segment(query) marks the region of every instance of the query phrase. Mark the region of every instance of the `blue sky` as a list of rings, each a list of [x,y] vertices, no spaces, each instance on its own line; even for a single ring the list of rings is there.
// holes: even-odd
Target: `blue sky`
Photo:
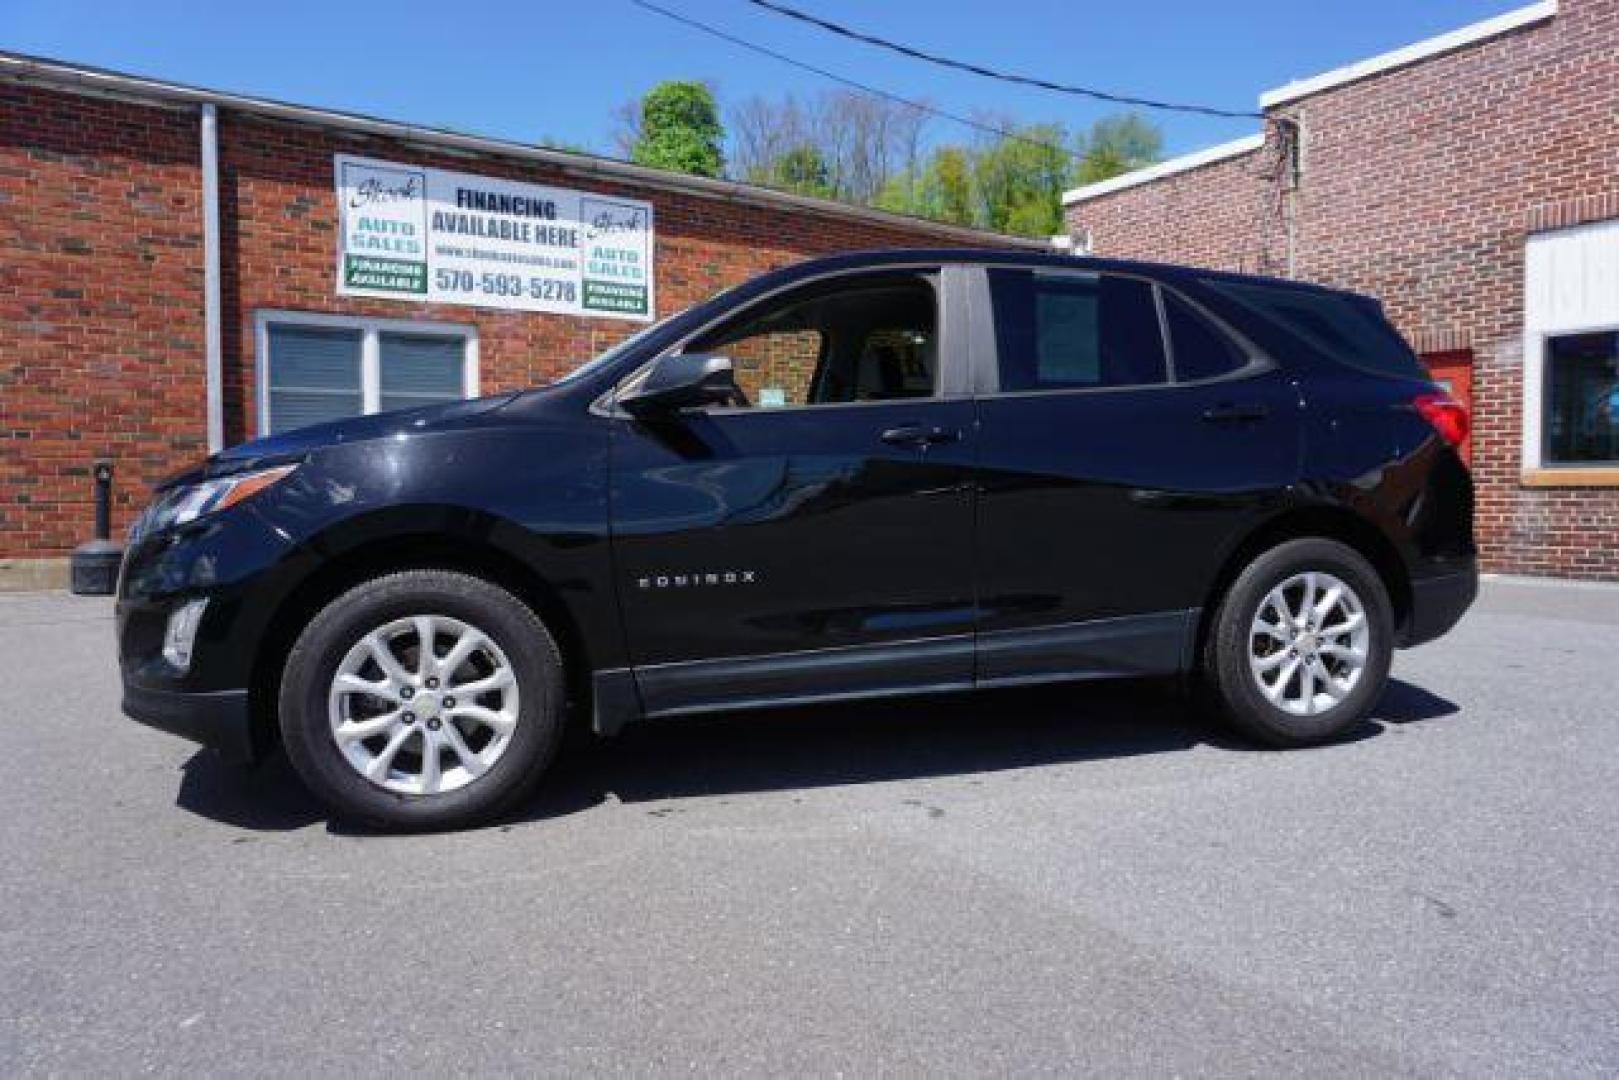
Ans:
[[[607,151],[614,107],[665,78],[704,78],[715,82],[725,103],[755,94],[816,93],[826,80],[699,34],[619,0],[433,3],[399,0],[251,3],[168,0],[5,0],[0,5],[0,47],[221,89],[530,141],[553,137]],[[1353,3],[1288,0],[1020,0],[996,4],[973,0],[790,0],[793,6],[947,55],[1124,93],[1248,109],[1261,90],[1509,10],[1513,0],[1357,0]],[[738,0],[662,0],[664,5],[794,56],[882,88],[962,113],[991,112],[1082,127],[1110,110],[1105,106],[937,69],[795,24]],[[1171,154],[1187,151],[1256,131],[1253,121],[1158,114]],[[934,140],[968,140],[972,133],[940,119],[930,127]]]

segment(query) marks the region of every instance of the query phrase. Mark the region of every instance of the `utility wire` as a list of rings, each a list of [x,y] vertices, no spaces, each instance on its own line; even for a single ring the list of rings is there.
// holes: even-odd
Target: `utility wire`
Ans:
[[[980,131],[1040,148],[1068,158],[1075,157],[1071,150],[1055,143],[1033,138],[990,124],[954,113],[868,85],[744,39],[713,26],[663,7],[648,0],[628,0],[634,5],[738,46],[813,73],[852,88]]]
[[[1222,109],[1205,105],[1170,102],[1112,93],[1090,88],[1060,83],[1037,77],[1001,71],[977,64],[952,59],[853,29],[771,0],[746,0],[757,7],[817,27],[843,37],[888,50],[914,59],[992,79],[1113,103],[1153,109],[1228,118],[1265,118],[1263,113]]]

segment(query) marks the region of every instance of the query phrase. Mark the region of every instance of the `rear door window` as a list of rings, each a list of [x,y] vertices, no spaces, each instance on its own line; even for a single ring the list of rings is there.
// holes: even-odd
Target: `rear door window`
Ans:
[[[1276,285],[1208,279],[1204,282],[1213,290],[1293,332],[1328,357],[1339,362],[1376,373],[1404,378],[1427,379],[1426,373],[1414,353],[1387,320],[1377,302],[1355,295]]]
[[[1155,385],[1167,381],[1167,365],[1152,285],[1142,280],[1108,274],[1044,274],[1022,270],[993,270],[990,274],[1000,370],[1000,389],[1005,392]]]

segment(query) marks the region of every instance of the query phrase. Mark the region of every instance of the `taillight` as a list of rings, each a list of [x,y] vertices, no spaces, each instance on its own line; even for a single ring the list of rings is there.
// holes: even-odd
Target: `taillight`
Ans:
[[[1446,393],[1431,393],[1416,397],[1411,404],[1435,430],[1446,443],[1453,447],[1460,446],[1466,439],[1470,430],[1470,420],[1467,408]]]

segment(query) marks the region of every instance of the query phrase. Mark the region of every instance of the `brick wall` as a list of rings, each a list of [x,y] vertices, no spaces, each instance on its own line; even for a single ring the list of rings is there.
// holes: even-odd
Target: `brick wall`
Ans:
[[[0,83],[0,558],[61,555],[88,536],[92,522],[89,465],[97,457],[113,458],[118,472],[114,519],[115,536],[145,501],[150,484],[206,453],[199,122],[196,108],[169,108]],[[336,204],[332,158],[335,151],[645,199],[655,203],[657,307],[665,315],[768,269],[815,255],[860,248],[940,245],[940,234],[927,229],[702,198],[645,185],[580,179],[545,164],[437,152],[383,138],[361,137],[222,110],[219,120],[224,378],[227,442],[249,439],[256,432],[253,318],[261,308],[449,321],[479,328],[481,388],[488,393],[547,381],[643,325],[627,321],[337,297],[335,285]]]
[[[1462,49],[1287,103],[1272,112],[1302,125],[1303,177],[1293,192],[1280,168],[1280,126],[1268,123],[1264,149],[1068,206],[1069,230],[1078,237],[1089,231],[1095,253],[1281,274],[1291,271],[1300,278],[1373,293],[1383,299],[1394,321],[1421,352],[1470,348],[1474,355],[1474,469],[1479,488],[1478,534],[1488,568],[1619,580],[1619,489],[1593,487],[1529,488],[1520,484],[1523,264],[1527,232],[1619,215],[1619,0],[1563,0],[1555,18]]]
[[[725,352],[736,364],[736,383],[751,402],[761,402],[767,388],[781,390],[785,404],[802,404],[807,403],[823,345],[823,337],[819,329],[806,328],[798,330],[779,330],[743,338],[725,347]]]
[[[1088,233],[1093,254],[1264,273],[1278,273],[1276,190],[1271,180],[1279,154],[1273,140],[1262,149],[1244,153],[1192,170],[1069,207],[1066,214],[1070,233],[1083,241]]]
[[[200,189],[195,115],[93,99],[65,97],[0,85],[0,556],[57,553],[88,537],[92,523],[90,461],[110,457],[118,469],[122,519],[144,485],[205,452]]]

